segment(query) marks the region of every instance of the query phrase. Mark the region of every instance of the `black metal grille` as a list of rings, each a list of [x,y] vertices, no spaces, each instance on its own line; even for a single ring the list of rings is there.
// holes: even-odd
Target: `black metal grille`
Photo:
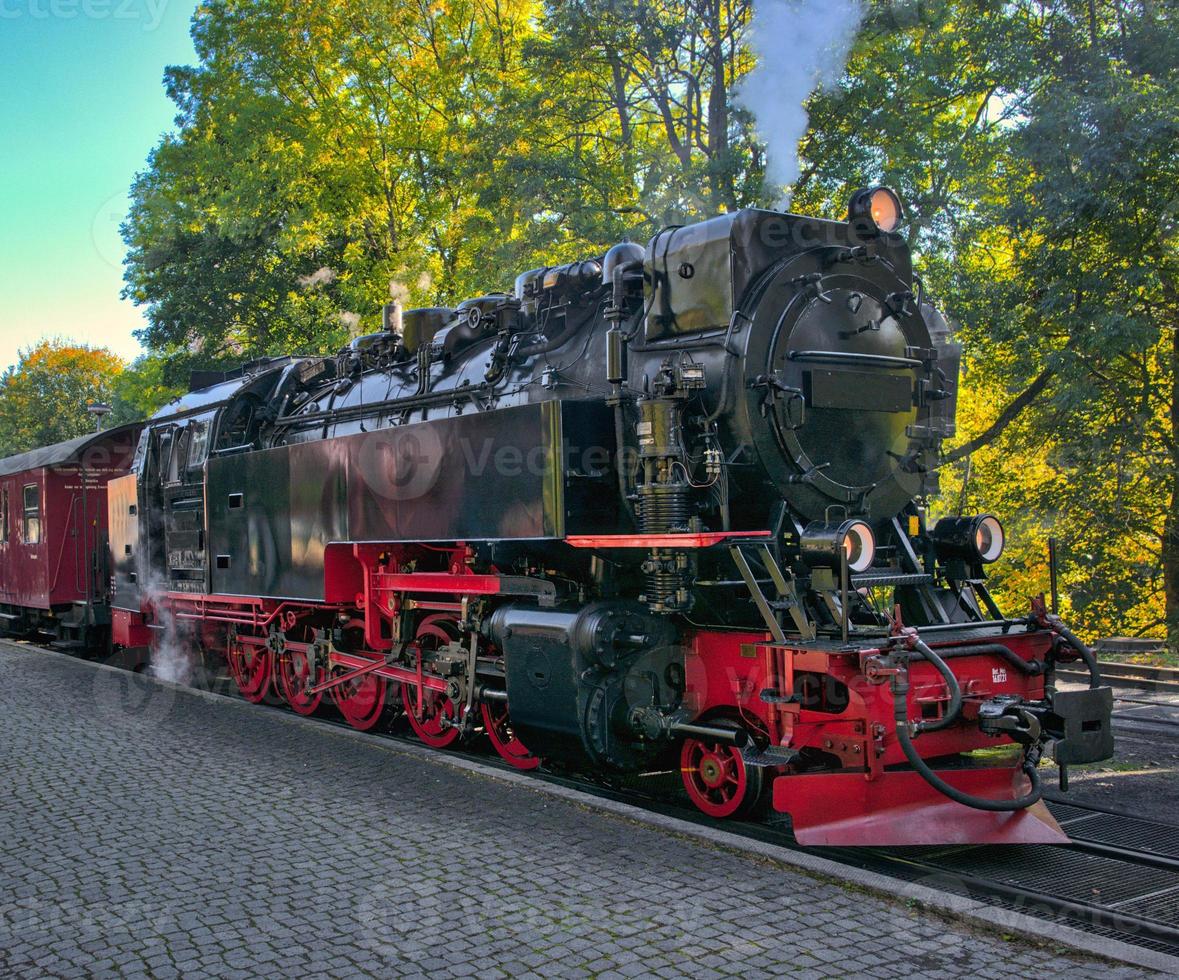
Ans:
[[[1124,914],[1133,915],[1154,921],[1170,924],[1179,924],[1179,885],[1164,893],[1145,896],[1118,906],[1117,911]]]
[[[1105,907],[1176,887],[1176,879],[1172,871],[1128,863],[1111,858],[1059,849],[1018,846],[996,849],[972,849],[959,854],[942,856],[937,862],[940,872],[988,879],[1031,890],[1050,888],[1050,894],[1062,899],[1096,907]]]
[[[1048,805],[1053,816],[1062,824],[1075,820],[1089,818],[1095,815],[1095,811],[1068,804],[1052,802]]]
[[[932,576],[922,573],[876,573],[865,573],[850,576],[850,582],[855,587],[873,587],[927,584],[932,582]]]
[[[1166,857],[1179,858],[1179,828],[1151,821],[1101,813],[1069,825],[1065,830],[1075,839],[1106,843]]]

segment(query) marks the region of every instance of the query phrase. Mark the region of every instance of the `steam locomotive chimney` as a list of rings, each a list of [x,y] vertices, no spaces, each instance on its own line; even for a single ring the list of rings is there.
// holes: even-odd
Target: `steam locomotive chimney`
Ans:
[[[383,329],[387,332],[393,333],[399,337],[403,336],[403,322],[402,305],[399,300],[395,300],[385,305],[383,309]]]

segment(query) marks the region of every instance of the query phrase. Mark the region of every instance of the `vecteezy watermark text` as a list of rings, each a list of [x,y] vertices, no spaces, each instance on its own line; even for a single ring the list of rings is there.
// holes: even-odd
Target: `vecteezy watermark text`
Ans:
[[[14,20],[25,18],[36,20],[71,20],[75,19],[137,21],[143,22],[143,31],[153,31],[160,26],[169,0],[0,0],[0,20]]]

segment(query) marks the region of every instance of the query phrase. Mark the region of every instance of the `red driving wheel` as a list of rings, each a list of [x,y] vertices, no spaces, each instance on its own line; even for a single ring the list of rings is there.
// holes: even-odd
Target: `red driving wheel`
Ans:
[[[484,728],[497,753],[512,766],[521,770],[532,770],[540,765],[540,758],[533,754],[513,731],[510,720],[507,703],[500,701],[484,701],[481,706]]]
[[[716,818],[731,817],[749,811],[760,795],[764,778],[760,768],[746,766],[740,749],[729,743],[688,738],[683,743],[680,760],[681,774],[685,788],[692,801],[702,812]]]
[[[434,748],[445,748],[457,741],[461,734],[460,709],[446,693],[424,688],[424,699],[419,706],[418,684],[404,681],[401,689],[404,708],[411,727],[422,742]],[[416,634],[416,641],[423,650],[436,649],[453,641],[456,633],[452,621],[442,617],[431,616],[421,622]]]
[[[289,706],[297,713],[304,715],[312,715],[322,702],[322,691],[310,695],[306,689],[322,682],[311,651],[287,647],[278,655],[276,667],[277,686]]]
[[[388,685],[385,679],[373,673],[368,673],[329,688],[334,701],[349,726],[361,731],[367,731],[376,726],[384,714]],[[332,672],[335,676],[351,673],[351,668],[335,667]]]
[[[259,703],[264,700],[269,691],[272,678],[272,653],[267,646],[251,643],[244,643],[235,637],[228,642],[227,657],[229,669],[242,697],[250,703]]]

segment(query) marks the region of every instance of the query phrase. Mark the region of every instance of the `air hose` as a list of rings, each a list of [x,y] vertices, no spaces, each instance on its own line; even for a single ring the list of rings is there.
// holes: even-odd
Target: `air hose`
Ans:
[[[960,686],[956,677],[942,658],[920,639],[915,642],[915,651],[934,666],[945,682],[950,694],[950,703],[941,718],[931,721],[923,721],[915,724],[915,733],[918,734],[946,729],[956,722],[961,714],[962,704],[962,695]],[[908,681],[906,676],[906,695],[908,690]],[[902,711],[906,707],[902,701]]]
[[[1095,656],[1091,649],[1082,641],[1056,616],[1049,616],[1049,623],[1054,629],[1080,657],[1087,666],[1090,676],[1090,688],[1095,689],[1101,686],[1100,670]]]
[[[975,809],[992,812],[1012,812],[1032,806],[1042,798],[1042,786],[1036,766],[1032,760],[1025,756],[1022,767],[1031,784],[1029,792],[1023,796],[1012,800],[996,800],[973,796],[957,789],[940,778],[921,757],[913,745],[907,710],[907,698],[909,691],[908,669],[894,676],[890,685],[894,702],[894,721],[899,744],[907,760],[930,786],[954,801]],[[961,711],[961,691],[956,679],[943,660],[921,641],[917,639],[915,649],[932,664],[947,681],[951,695],[951,704],[944,717],[936,722],[920,723],[915,726],[916,733],[945,728]]]
[[[1036,676],[1044,673],[1044,664],[1038,660],[1026,661],[1008,647],[998,643],[984,643],[937,649],[937,655],[946,660],[976,656],[996,656],[1002,658],[1011,666],[1026,675]],[[920,659],[923,655],[914,653],[910,659]]]

